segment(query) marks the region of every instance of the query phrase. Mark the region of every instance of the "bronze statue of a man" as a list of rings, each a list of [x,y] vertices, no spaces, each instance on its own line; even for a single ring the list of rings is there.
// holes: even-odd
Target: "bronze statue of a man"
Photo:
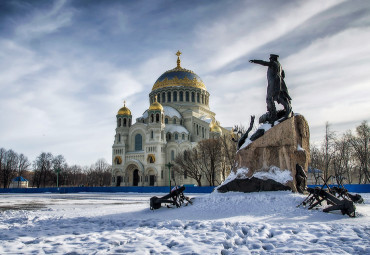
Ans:
[[[267,110],[269,114],[269,121],[273,122],[277,120],[277,116],[276,109],[274,101],[278,102],[284,106],[285,114],[285,118],[289,118],[292,111],[291,104],[291,98],[289,95],[287,87],[284,80],[285,76],[284,70],[282,68],[278,60],[279,56],[274,54],[270,54],[270,60],[269,62],[261,60],[251,60],[248,62],[258,64],[265,66],[268,66],[267,75],[268,84],[267,91],[266,101],[267,105]]]

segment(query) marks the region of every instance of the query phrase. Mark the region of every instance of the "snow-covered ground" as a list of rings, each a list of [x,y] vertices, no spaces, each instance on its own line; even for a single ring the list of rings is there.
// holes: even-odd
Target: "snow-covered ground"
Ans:
[[[370,194],[361,194],[365,200],[365,204],[357,206],[357,217],[353,218],[337,213],[327,213],[295,207],[306,197],[292,192],[263,192],[259,193],[194,194],[189,196],[195,197],[193,205],[174,209],[163,208],[153,211],[149,211],[149,198],[157,194],[111,193],[47,194],[0,194],[0,254],[50,254],[115,254],[119,253],[152,254],[277,254],[282,253],[305,254],[370,254]]]

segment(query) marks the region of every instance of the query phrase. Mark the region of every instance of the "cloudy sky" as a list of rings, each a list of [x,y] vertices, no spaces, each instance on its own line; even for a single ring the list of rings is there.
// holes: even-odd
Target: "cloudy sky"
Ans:
[[[364,120],[370,120],[370,1],[275,1],[210,1],[21,1],[5,1],[0,1],[0,146],[27,155],[31,161],[43,151],[64,155],[69,164],[90,165],[99,158],[110,160],[115,128],[115,115],[125,99],[135,118],[139,117],[149,106],[148,95],[156,79],[164,72],[175,67],[177,50],[182,51],[182,66],[196,72],[202,79],[211,95],[210,106],[223,127],[238,124],[249,125],[250,114],[260,115],[266,111],[266,68],[248,63],[249,59],[268,59],[270,53],[280,54],[280,62],[285,70],[287,83],[292,99],[293,111],[303,114],[310,124],[311,142],[316,143],[323,139],[325,122],[329,121],[332,129],[339,134],[358,125]]]

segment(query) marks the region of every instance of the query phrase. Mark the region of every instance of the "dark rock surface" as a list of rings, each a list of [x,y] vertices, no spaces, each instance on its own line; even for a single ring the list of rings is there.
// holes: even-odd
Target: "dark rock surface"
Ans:
[[[220,186],[217,190],[222,193],[233,191],[242,192],[248,192],[269,191],[291,190],[291,188],[282,184],[271,179],[264,180],[253,177],[252,178],[240,179],[235,179],[232,181],[224,185]]]

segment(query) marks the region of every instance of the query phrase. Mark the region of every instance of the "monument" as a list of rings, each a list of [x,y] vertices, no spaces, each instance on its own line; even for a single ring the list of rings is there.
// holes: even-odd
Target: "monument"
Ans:
[[[306,188],[308,163],[310,159],[309,144],[309,127],[307,122],[303,116],[298,114],[293,113],[291,105],[291,98],[284,80],[285,76],[284,70],[278,60],[279,56],[274,54],[270,54],[270,61],[256,60],[250,60],[250,63],[260,64],[268,67],[267,74],[267,79],[268,83],[266,100],[267,106],[267,112],[259,118],[260,126],[257,131],[250,135],[249,134],[253,125],[254,117],[252,115],[250,129],[238,140],[238,150],[236,154],[234,166],[229,177],[216,189],[220,192],[235,191],[247,192],[264,191],[289,190],[302,193]],[[284,109],[279,111],[276,110],[275,102],[283,105]]]

